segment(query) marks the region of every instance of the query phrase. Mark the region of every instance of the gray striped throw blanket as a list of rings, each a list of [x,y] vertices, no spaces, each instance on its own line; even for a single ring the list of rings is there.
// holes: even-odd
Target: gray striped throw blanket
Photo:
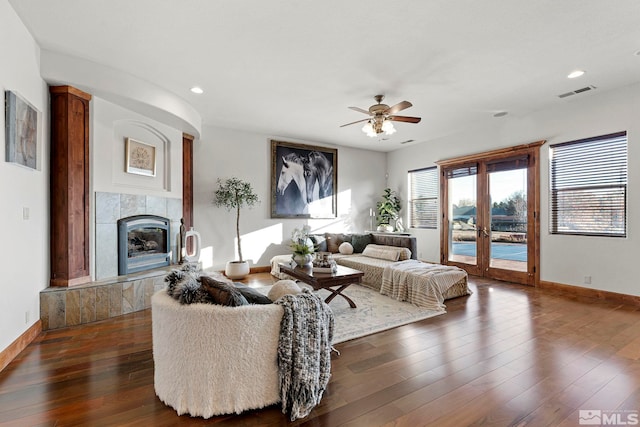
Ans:
[[[275,302],[284,308],[278,347],[278,361],[280,384],[280,395],[282,403],[282,411],[289,414],[291,421],[306,417],[320,401],[330,378],[331,364],[330,355],[333,336],[334,319],[331,309],[316,295],[306,289],[303,293],[295,295],[285,295]]]

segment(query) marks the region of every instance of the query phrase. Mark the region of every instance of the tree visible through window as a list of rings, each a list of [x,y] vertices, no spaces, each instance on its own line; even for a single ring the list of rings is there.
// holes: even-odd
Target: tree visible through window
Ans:
[[[627,140],[626,131],[613,134],[558,144],[550,146],[551,172],[551,220],[550,225],[552,234],[563,234],[626,237],[627,163]]]
[[[417,170],[409,171],[410,198],[409,201],[409,227],[414,228],[429,228],[433,229],[437,228],[437,218],[439,209],[438,204],[438,185],[439,187],[437,167],[430,167]]]

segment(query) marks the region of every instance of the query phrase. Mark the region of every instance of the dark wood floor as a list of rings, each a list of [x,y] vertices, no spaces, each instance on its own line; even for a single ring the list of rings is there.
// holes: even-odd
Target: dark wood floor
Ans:
[[[333,357],[331,381],[321,403],[308,417],[292,425],[334,426],[419,425],[450,426],[482,425],[499,426],[578,425],[578,410],[583,409],[640,411],[640,310],[635,307],[570,296],[552,291],[471,278],[472,296],[447,301],[448,314],[336,345],[342,355]],[[167,426],[220,424],[225,425],[289,425],[277,406],[233,416],[205,419],[180,416],[160,402],[154,394],[150,310],[92,324],[45,332],[0,373],[0,425],[33,426],[85,426],[140,425]],[[268,273],[250,277],[251,284],[273,283]]]

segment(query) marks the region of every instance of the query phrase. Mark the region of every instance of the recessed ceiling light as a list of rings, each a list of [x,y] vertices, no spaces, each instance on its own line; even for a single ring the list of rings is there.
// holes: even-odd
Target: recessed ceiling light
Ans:
[[[572,71],[567,77],[571,79],[579,77],[585,74],[585,71],[581,70],[574,70],[576,71]]]
[[[503,112],[498,112],[493,115],[493,117],[503,117],[507,115],[508,113],[509,112],[501,111]]]
[[[203,94],[203,89],[197,86],[195,86],[191,88],[190,91],[196,94]]]

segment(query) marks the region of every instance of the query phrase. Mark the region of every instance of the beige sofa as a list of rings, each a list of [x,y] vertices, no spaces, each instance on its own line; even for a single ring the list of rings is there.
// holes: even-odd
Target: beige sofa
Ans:
[[[368,256],[366,249],[364,253],[345,254],[335,253],[332,255],[338,264],[364,272],[362,284],[373,289],[380,291],[383,283],[383,275],[385,268],[399,261],[410,259],[417,260],[417,243],[416,238],[412,236],[388,234],[371,234],[371,244],[384,247],[400,248],[404,250],[408,249],[411,253],[406,253],[398,259],[394,260]],[[459,270],[456,282],[441,293],[441,299],[448,299],[471,294],[467,281],[467,273],[452,266],[451,270]],[[284,255],[271,258],[271,274],[279,278],[290,278],[279,270],[279,263],[287,263],[291,261],[291,255]],[[324,237],[328,235],[334,239],[340,239],[340,235],[326,233]],[[438,265],[423,263],[425,267]]]
[[[338,264],[357,269],[364,272],[363,285],[379,290],[382,282],[382,272],[385,266],[393,261],[379,259],[365,256],[361,253],[355,253],[347,255],[336,253],[331,254]],[[371,234],[371,244],[383,246],[389,246],[408,249],[409,259],[417,259],[417,243],[416,238],[412,236],[389,234]],[[290,277],[280,272],[278,264],[291,262],[291,255],[279,255],[271,259],[271,274],[282,279],[288,279]],[[340,236],[346,237],[350,235],[331,233],[326,233],[320,236],[325,239],[338,239],[338,243],[334,247],[341,243]],[[320,250],[326,250],[325,245]]]

